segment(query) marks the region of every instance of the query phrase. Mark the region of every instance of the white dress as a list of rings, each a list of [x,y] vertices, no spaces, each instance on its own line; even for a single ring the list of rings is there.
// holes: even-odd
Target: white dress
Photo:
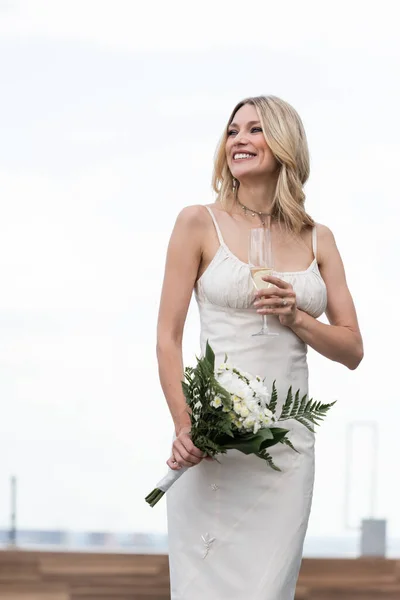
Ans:
[[[296,421],[290,420],[284,423],[291,432],[289,437],[300,454],[280,443],[269,450],[282,472],[274,471],[261,459],[232,450],[215,461],[204,461],[188,470],[167,493],[167,502],[171,600],[293,600],[301,561],[303,544],[310,512],[314,479],[314,435]],[[207,207],[214,222],[220,245],[211,263],[196,284],[195,293],[200,313],[202,353],[208,339],[216,355],[216,365],[222,363],[226,352],[231,364],[266,379],[269,388],[275,379],[279,395],[278,409],[283,403],[289,386],[308,393],[307,345],[275,316],[267,317],[270,330],[280,331],[278,336],[268,338],[264,336],[252,337],[261,327],[262,319],[252,304],[254,292],[248,265],[237,258],[225,244],[213,211]],[[298,307],[316,318],[325,311],[327,298],[326,289],[315,258],[306,271],[277,273],[279,277],[291,283],[296,293]],[[316,254],[316,228],[312,234],[314,258]]]

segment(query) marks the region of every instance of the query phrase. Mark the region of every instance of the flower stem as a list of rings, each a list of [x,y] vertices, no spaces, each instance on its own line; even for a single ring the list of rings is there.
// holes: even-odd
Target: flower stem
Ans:
[[[164,496],[165,492],[157,488],[155,488],[145,499],[148,504],[152,507],[154,507],[163,496]]]

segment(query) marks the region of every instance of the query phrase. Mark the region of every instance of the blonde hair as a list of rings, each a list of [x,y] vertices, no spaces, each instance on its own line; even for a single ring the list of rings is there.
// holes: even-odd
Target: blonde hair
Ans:
[[[233,186],[233,177],[228,167],[225,148],[228,135],[228,129],[237,111],[243,106],[247,104],[253,105],[258,113],[265,139],[279,165],[279,173],[272,208],[272,216],[293,232],[298,233],[305,227],[314,225],[314,221],[306,212],[304,207],[305,197],[303,187],[309,176],[310,167],[308,146],[305,131],[299,115],[292,106],[278,97],[270,96],[251,97],[243,100],[236,105],[231,114],[226,128],[217,148],[215,156],[212,186],[217,195],[217,201],[227,210],[233,206],[236,196]]]

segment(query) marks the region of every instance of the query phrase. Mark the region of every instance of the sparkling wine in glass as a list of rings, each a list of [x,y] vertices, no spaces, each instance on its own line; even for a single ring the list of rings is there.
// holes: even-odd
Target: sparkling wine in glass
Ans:
[[[273,285],[263,280],[262,277],[268,276],[273,274],[273,262],[271,238],[271,232],[270,228],[265,227],[250,228],[249,237],[248,262],[250,267],[251,276],[256,290],[265,289]],[[262,329],[258,332],[251,335],[256,336],[263,335],[270,336],[276,336],[280,334],[270,331],[268,327],[267,316],[262,314],[263,320]]]

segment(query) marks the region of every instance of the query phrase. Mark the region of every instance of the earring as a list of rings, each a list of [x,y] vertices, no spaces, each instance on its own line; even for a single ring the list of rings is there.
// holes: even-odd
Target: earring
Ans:
[[[237,187],[237,182],[236,178],[233,178],[232,181],[232,190],[233,194],[235,194]]]

